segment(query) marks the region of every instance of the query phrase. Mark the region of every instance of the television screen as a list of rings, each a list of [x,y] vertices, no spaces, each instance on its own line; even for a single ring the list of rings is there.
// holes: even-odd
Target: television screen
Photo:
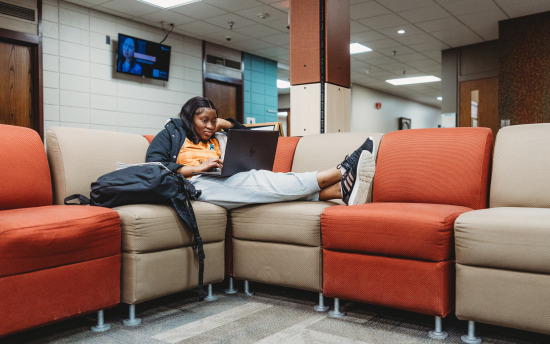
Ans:
[[[118,72],[142,76],[155,79],[168,81],[169,73],[171,47],[169,46],[118,33],[118,54],[116,70]]]

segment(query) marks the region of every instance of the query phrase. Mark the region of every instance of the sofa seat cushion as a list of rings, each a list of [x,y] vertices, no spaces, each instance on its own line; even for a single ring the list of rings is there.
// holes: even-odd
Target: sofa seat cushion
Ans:
[[[320,220],[321,212],[335,203],[328,202],[294,201],[292,202],[286,202],[249,206],[243,207],[231,210],[231,221],[234,238],[245,240],[311,246],[321,246]]]
[[[116,211],[106,208],[90,206],[76,206],[55,205],[41,207],[6,210],[0,211],[0,263],[0,277],[18,274],[117,255],[119,255],[121,239],[119,217]]]
[[[171,249],[193,245],[193,234],[182,222],[173,207],[169,205],[149,204],[137,204],[135,205],[127,205],[114,208],[119,214],[121,219],[122,239],[122,251],[130,253],[140,253]],[[192,203],[201,237],[204,243],[224,241],[225,237],[225,230],[227,222],[227,213],[225,209],[213,204],[196,201]]]
[[[463,214],[457,218],[455,226],[456,256],[457,263],[468,265],[540,273],[550,273],[550,233],[549,227],[550,221],[550,209],[544,208],[528,208],[502,207],[478,210]]]
[[[354,206],[336,206],[328,208],[323,212],[321,220],[323,240],[323,248],[332,250],[364,253],[372,255],[376,255],[433,261],[441,261],[451,259],[453,254],[453,228],[455,219],[461,214],[472,209],[460,206],[417,203],[372,203]]]

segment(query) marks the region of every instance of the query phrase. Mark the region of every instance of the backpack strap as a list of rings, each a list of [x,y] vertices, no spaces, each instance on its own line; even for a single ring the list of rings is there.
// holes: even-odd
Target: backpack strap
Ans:
[[[201,236],[199,232],[199,228],[197,224],[197,220],[191,204],[191,198],[197,199],[191,196],[186,188],[183,188],[183,192],[170,199],[178,215],[191,231],[194,237],[193,244],[193,249],[197,250],[197,254],[199,259],[199,285],[198,287],[199,301],[203,301],[205,295],[203,282],[204,270],[204,258],[206,258]]]
[[[64,199],[64,204],[67,205],[91,205],[91,200],[85,196],[81,194],[74,194],[69,196]],[[78,203],[71,203],[70,201],[74,200],[77,199],[78,201]]]

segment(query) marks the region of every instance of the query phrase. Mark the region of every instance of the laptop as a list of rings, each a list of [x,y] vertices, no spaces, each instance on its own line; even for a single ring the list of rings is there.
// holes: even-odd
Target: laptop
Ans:
[[[228,132],[227,142],[222,170],[217,171],[199,172],[194,174],[224,177],[228,177],[240,172],[244,172],[254,169],[258,170],[262,169],[272,171],[278,141],[279,131],[257,130],[233,129]]]

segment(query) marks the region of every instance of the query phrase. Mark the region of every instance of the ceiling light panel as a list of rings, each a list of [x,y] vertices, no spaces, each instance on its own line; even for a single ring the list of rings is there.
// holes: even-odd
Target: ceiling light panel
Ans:
[[[434,82],[441,81],[441,79],[437,77],[433,76],[422,76],[418,77],[410,77],[406,78],[390,79],[385,81],[393,85],[405,85],[423,83]]]
[[[199,0],[138,0],[138,1],[146,3],[165,9],[172,8],[185,5],[191,3],[201,1]]]

